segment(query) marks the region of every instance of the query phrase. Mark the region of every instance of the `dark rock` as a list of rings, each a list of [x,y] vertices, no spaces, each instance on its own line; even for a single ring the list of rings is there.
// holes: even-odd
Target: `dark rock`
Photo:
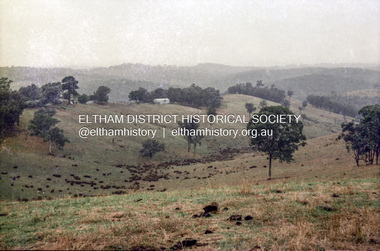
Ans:
[[[207,230],[206,229],[205,234],[211,234],[214,233],[210,230]]]
[[[242,222],[238,221],[237,220],[236,225],[240,226],[238,225],[242,225]]]
[[[195,214],[191,217],[194,218],[199,218],[200,216],[196,214]]]
[[[231,215],[229,218],[230,221],[241,221],[242,219],[242,215]]]
[[[248,216],[244,217],[244,220],[248,221],[253,219],[254,218],[250,215],[246,215]]]
[[[9,215],[6,213],[0,213],[0,217],[5,216]]]
[[[180,210],[180,208],[178,207],[176,208],[174,209],[176,210]]]
[[[332,197],[337,198],[341,196],[339,195],[334,193],[332,196]]]
[[[230,209],[226,207],[225,208],[224,206],[223,211],[228,211]]]
[[[278,193],[282,193],[282,191],[281,190],[277,190],[274,192]]]

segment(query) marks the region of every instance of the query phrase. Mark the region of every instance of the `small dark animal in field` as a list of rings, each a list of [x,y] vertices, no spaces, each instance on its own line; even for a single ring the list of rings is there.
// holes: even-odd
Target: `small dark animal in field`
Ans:
[[[244,217],[244,220],[248,221],[253,219],[254,218],[250,215],[246,215],[248,216]]]
[[[218,203],[216,202],[212,202],[211,204],[204,207],[203,209],[205,212],[206,213],[216,213],[218,210]]]
[[[333,212],[331,211],[336,211],[336,209],[332,207],[325,205],[318,205],[315,207],[326,211]]]
[[[195,245],[196,245],[197,241],[198,240],[192,239],[186,239],[181,242],[179,242],[172,247],[171,249],[174,250],[181,250],[185,247],[191,247]]]

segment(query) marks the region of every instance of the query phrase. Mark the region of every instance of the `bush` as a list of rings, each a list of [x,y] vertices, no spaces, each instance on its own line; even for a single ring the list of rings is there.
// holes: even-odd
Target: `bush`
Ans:
[[[78,102],[82,104],[84,104],[90,100],[90,97],[88,95],[84,94],[80,95],[78,98]]]

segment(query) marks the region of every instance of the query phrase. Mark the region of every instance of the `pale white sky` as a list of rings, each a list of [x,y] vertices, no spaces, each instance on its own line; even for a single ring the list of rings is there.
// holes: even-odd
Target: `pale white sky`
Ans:
[[[338,63],[380,63],[380,0],[253,0],[249,1],[239,0],[200,1],[184,0],[154,0],[150,1],[138,0],[0,0],[0,66],[34,66],[51,67],[74,66],[79,67],[108,66],[126,63],[140,63],[154,65],[194,65],[207,62],[243,66],[266,66],[296,64]]]

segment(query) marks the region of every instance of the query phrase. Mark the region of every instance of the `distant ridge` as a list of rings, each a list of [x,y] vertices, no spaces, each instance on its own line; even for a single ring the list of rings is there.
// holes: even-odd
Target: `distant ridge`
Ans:
[[[193,66],[183,66],[161,65],[154,66],[139,64],[127,63],[108,67],[85,68],[83,69],[63,68],[10,67],[0,67],[0,76],[13,80],[12,88],[17,89],[32,83],[40,85],[50,82],[59,82],[66,76],[72,75],[79,81],[80,93],[93,93],[99,85],[105,85],[114,90],[111,94],[111,101],[125,101],[130,91],[141,86],[150,90],[159,87],[165,88],[174,87],[186,87],[194,83],[202,87],[214,87],[224,92],[232,85],[249,82],[255,84],[257,80],[262,80],[267,87],[274,85],[280,89],[294,91],[294,98],[303,99],[310,94],[329,95],[333,91],[338,94],[365,89],[378,89],[380,81],[380,68],[375,65],[353,64],[358,67],[347,67],[354,65],[346,64],[344,68],[340,65],[320,64],[325,67],[309,66],[305,67],[292,65],[283,67],[272,67],[232,66],[210,63],[204,63]]]

